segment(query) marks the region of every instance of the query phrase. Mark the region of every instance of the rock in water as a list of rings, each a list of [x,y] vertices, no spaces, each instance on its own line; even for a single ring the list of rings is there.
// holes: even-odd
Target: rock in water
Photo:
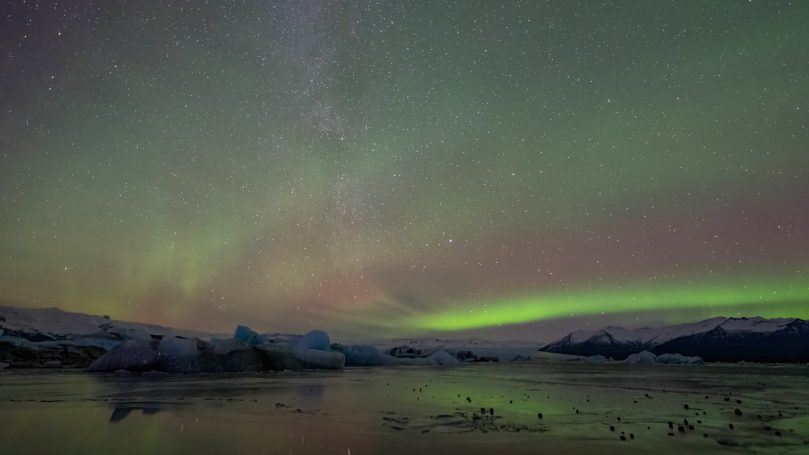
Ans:
[[[156,350],[152,348],[151,344],[147,342],[138,340],[130,340],[120,344],[107,353],[95,360],[87,369],[91,372],[113,372],[119,370],[123,370],[137,372],[149,371],[155,368],[158,359]]]

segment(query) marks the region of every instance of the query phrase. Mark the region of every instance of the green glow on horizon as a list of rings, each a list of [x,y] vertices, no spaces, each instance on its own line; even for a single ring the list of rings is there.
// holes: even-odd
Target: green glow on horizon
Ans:
[[[741,309],[754,305],[779,305],[779,309],[757,311],[756,315],[774,317],[787,315],[783,308],[789,306],[789,316],[809,318],[809,280],[798,278],[794,279],[777,279],[763,282],[680,285],[663,285],[659,287],[641,287],[624,289],[610,288],[595,290],[563,292],[546,295],[519,296],[510,298],[500,298],[452,310],[412,316],[406,323],[408,327],[425,330],[449,331],[533,322],[572,316],[582,316],[608,313],[649,312],[659,310],[728,308],[737,307]]]

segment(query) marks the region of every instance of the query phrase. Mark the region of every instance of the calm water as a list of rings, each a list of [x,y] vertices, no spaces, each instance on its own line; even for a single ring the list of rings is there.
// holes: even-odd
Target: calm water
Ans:
[[[447,368],[398,368],[350,369],[342,372],[199,376],[127,375],[91,375],[81,372],[14,371],[0,374],[0,439],[4,453],[252,453],[335,453],[339,454],[459,452],[474,453],[638,453],[653,450],[659,453],[809,453],[809,367],[711,366],[702,367],[599,365],[554,362],[511,365],[469,365]]]

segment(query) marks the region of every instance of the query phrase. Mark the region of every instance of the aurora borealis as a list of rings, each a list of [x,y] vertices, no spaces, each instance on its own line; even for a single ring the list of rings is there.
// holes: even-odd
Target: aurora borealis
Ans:
[[[3,304],[108,314],[115,318],[225,332],[244,322],[262,330],[303,331],[315,327],[346,336],[420,335],[467,329],[525,331],[544,339],[588,324],[671,322],[718,315],[809,317],[809,39],[808,2],[720,2],[426,1],[146,2],[100,1],[57,3],[10,0],[0,10],[0,296]]]

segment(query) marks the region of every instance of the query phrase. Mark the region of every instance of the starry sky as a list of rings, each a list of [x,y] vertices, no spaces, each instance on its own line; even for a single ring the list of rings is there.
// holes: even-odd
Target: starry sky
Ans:
[[[108,314],[115,318],[218,331],[243,322],[263,331],[302,331],[319,327],[343,337],[490,335],[547,339],[577,328],[683,322],[716,315],[809,317],[809,46],[809,2],[766,1],[436,1],[398,2],[376,1],[100,1],[62,2],[4,0],[0,9],[0,294],[3,304]]]

